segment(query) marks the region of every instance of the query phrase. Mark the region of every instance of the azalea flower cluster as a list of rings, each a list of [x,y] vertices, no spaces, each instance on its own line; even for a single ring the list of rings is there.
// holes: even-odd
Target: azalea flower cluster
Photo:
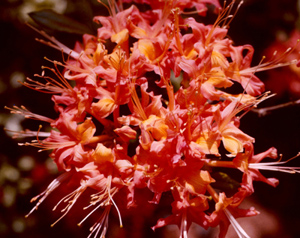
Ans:
[[[12,113],[22,114],[26,117],[49,123],[51,132],[43,132],[41,127],[36,131],[27,130],[15,134],[16,137],[35,137],[37,139],[21,144],[34,146],[44,150],[51,150],[51,156],[62,174],[48,186],[45,191],[33,199],[38,201],[31,213],[58,187],[70,182],[77,183],[77,189],[62,199],[57,205],[65,204],[61,218],[67,214],[82,194],[88,189],[94,189],[88,208],[92,209],[83,221],[98,209],[104,211],[91,230],[91,235],[105,237],[108,225],[108,216],[111,209],[116,209],[122,227],[122,213],[114,197],[121,190],[126,191],[127,207],[136,206],[135,193],[138,189],[148,188],[153,194],[152,203],[159,204],[162,194],[168,192],[173,195],[172,214],[157,221],[152,228],[156,229],[169,224],[177,224],[180,230],[180,237],[185,237],[192,222],[206,228],[220,226],[220,236],[224,238],[231,223],[240,237],[249,237],[237,222],[235,218],[253,216],[259,213],[252,207],[246,210],[238,208],[244,199],[254,192],[253,181],[261,181],[275,187],[278,183],[277,179],[264,177],[260,171],[265,169],[292,173],[299,172],[298,168],[282,167],[283,162],[260,162],[265,158],[277,159],[277,151],[273,147],[260,154],[254,155],[254,138],[239,129],[240,120],[243,115],[269,96],[264,90],[264,84],[254,74],[260,71],[291,64],[295,62],[279,63],[291,50],[262,62],[258,66],[250,67],[254,51],[251,45],[234,46],[232,40],[227,37],[227,28],[234,15],[232,10],[239,7],[233,3],[222,7],[217,0],[176,0],[170,1],[150,0],[124,0],[128,9],[123,9],[122,1],[108,0],[110,16],[97,16],[93,19],[99,24],[97,36],[83,34],[83,42],[78,42],[72,50],[44,32],[40,32],[52,47],[63,51],[68,57],[61,62],[52,61],[54,68],[44,67],[45,72],[37,76],[38,80],[28,79],[24,85],[35,90],[51,94],[58,117],[53,119],[30,112],[24,106],[11,108]],[[214,186],[215,179],[212,174],[216,167],[242,171],[240,185],[232,197]],[[198,22],[187,13],[187,9],[195,9],[199,15],[205,16],[208,6],[214,8],[217,18],[214,24],[208,25]],[[241,91],[236,94],[229,93],[228,88],[234,85],[241,85]],[[138,10],[139,3],[148,6],[145,11]],[[56,74],[54,78],[47,76],[47,71]]]
[[[300,93],[299,70],[299,61],[297,65],[293,64],[288,67],[281,68],[277,70],[273,70],[268,72],[268,76],[271,80],[266,81],[265,83],[272,92],[279,96],[284,96],[282,95],[287,94],[293,98],[299,98]],[[274,51],[281,53],[285,51],[288,47],[296,45],[298,40],[300,37],[300,32],[297,30],[293,30],[295,31],[291,32],[287,39],[284,40],[279,37],[265,50],[265,56],[272,55]],[[288,56],[285,60],[285,62],[290,61],[294,59],[299,59],[299,43],[296,49],[292,52]]]

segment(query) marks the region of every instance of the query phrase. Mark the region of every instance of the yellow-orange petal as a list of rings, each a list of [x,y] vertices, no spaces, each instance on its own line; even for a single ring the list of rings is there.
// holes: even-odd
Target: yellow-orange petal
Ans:
[[[219,52],[217,51],[213,51],[211,57],[212,68],[213,67],[219,67],[219,66],[223,68],[223,69],[227,69],[229,66],[229,64],[225,56]]]
[[[97,48],[93,56],[93,59],[96,65],[100,64],[99,63],[103,58],[106,54],[106,51],[103,44],[102,43],[98,43],[97,46]]]
[[[201,147],[202,151],[206,154],[213,154],[217,155],[219,154],[218,147],[219,143],[218,136],[220,136],[216,133],[214,133],[202,132],[201,136],[196,140],[196,143]]]
[[[92,156],[95,161],[99,163],[109,162],[113,162],[114,161],[114,157],[111,149],[106,147],[101,143],[98,143],[96,148]]]
[[[168,127],[163,121],[164,120],[157,120],[154,126],[151,131],[152,131],[152,134],[155,140],[159,140],[166,139],[167,135],[167,131]]]
[[[126,142],[132,139],[135,139],[136,137],[136,133],[137,135],[136,131],[131,128],[132,127],[127,126],[123,126],[123,127],[115,129],[114,132],[118,134],[122,140],[126,141]]]
[[[237,155],[238,153],[243,152],[243,145],[239,140],[232,136],[226,134],[222,136],[222,141],[226,150],[231,153],[229,154],[231,155],[226,155],[229,157],[233,157]]]
[[[92,106],[92,112],[98,117],[104,118],[111,114],[116,108],[118,106],[116,105],[114,100],[110,98],[103,98],[96,103],[92,103],[91,108]]]
[[[211,183],[216,181],[210,176],[210,175],[208,171],[200,170],[195,170],[191,171],[184,177],[185,181],[185,186],[191,193],[204,194],[206,190],[206,186]]]
[[[143,124],[141,124],[141,134],[139,138],[140,144],[144,150],[149,150],[152,142],[153,140],[153,139],[150,133],[146,130],[145,129]]]
[[[78,138],[82,144],[86,144],[89,143],[89,142],[93,136],[96,130],[94,123],[93,123],[91,118],[87,118],[85,121],[77,126],[76,131],[78,134]]]
[[[146,130],[150,131],[154,139],[158,140],[165,139],[167,136],[167,131],[168,127],[165,123],[163,119],[154,115],[150,115],[150,117],[146,120],[143,123],[145,127]]]
[[[209,79],[205,82],[211,84],[218,88],[225,88],[229,87],[233,85],[233,82],[226,77],[223,71],[219,68],[214,68],[209,74]]]
[[[138,41],[138,48],[141,53],[145,55],[145,57],[152,61],[156,59],[156,55],[154,46],[151,40],[147,39],[142,39]]]
[[[117,44],[121,44],[128,40],[129,36],[129,34],[128,29],[123,29],[123,30],[111,36],[111,41],[117,43]]]

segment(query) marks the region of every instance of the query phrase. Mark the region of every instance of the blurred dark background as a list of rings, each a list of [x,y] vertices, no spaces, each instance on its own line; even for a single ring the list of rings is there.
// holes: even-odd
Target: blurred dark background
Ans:
[[[57,175],[56,167],[49,158],[47,152],[38,153],[36,148],[20,147],[16,144],[23,140],[13,140],[2,128],[20,130],[26,128],[37,130],[39,124],[35,121],[26,121],[4,109],[5,105],[10,107],[24,105],[31,111],[53,118],[56,116],[50,96],[45,94],[36,92],[20,85],[17,81],[24,81],[26,77],[33,78],[34,74],[41,73],[41,66],[50,64],[43,57],[58,60],[62,59],[61,53],[51,48],[36,42],[35,38],[40,36],[24,24],[30,21],[27,13],[43,9],[51,9],[92,26],[86,19],[94,14],[108,14],[97,1],[71,0],[0,0],[0,28],[1,32],[0,43],[0,124],[1,128],[0,153],[0,237],[7,238],[20,237],[24,238],[73,237],[87,237],[89,222],[81,229],[75,225],[85,216],[80,216],[82,209],[76,209],[51,229],[50,225],[59,217],[59,212],[51,212],[53,207],[60,197],[55,195],[51,196],[28,219],[24,217],[31,209],[30,199],[44,190]],[[286,49],[290,43],[285,43],[299,28],[299,3],[295,0],[245,0],[237,15],[230,26],[229,35],[236,45],[250,44],[254,46],[255,50],[253,65],[258,64],[264,54],[268,55],[275,48]],[[273,188],[261,183],[255,183],[256,192],[247,205],[255,204],[262,214],[248,221],[250,225],[245,227],[246,223],[240,222],[249,234],[254,228],[260,232],[254,236],[265,238],[269,237],[294,238],[299,237],[300,231],[300,175],[285,174],[266,171],[262,173],[267,177],[277,177],[280,181],[279,187]],[[241,123],[241,130],[256,138],[255,147],[256,154],[273,146],[276,147],[285,160],[294,156],[300,151],[300,105],[296,105],[273,111],[264,117],[259,117],[256,113],[250,112],[244,117]],[[300,99],[300,73],[296,67],[286,67],[281,69],[276,69],[271,73],[263,73],[257,74],[266,84],[266,90],[272,89],[277,95],[260,105],[260,107],[272,106]],[[140,218],[146,220],[145,224],[137,226],[138,222],[129,216],[125,215],[125,231],[118,230],[118,221],[114,219],[113,213],[108,237],[176,237],[176,230],[173,226],[153,233],[149,227],[154,225],[156,220],[161,214],[151,212],[151,205],[144,204],[145,215]],[[77,40],[81,39],[80,35],[49,31],[49,33],[71,48]],[[190,237],[215,237],[215,231],[210,230],[206,232],[196,227],[190,233]],[[300,158],[291,161],[288,165],[293,166],[300,166]],[[152,196],[141,190],[141,196]],[[229,238],[234,237],[229,234]]]

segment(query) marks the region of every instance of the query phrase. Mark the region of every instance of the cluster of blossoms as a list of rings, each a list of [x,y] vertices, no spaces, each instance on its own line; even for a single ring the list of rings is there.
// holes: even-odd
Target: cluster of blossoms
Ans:
[[[295,98],[299,98],[300,94],[300,85],[299,76],[300,74],[299,61],[297,65],[293,64],[288,67],[281,68],[275,71],[275,70],[268,71],[268,78],[272,79],[265,82],[265,83],[271,91],[280,97],[285,94],[287,94],[291,97]],[[296,49],[287,56],[284,61],[291,61],[296,58],[299,58],[299,51],[300,47],[297,43],[298,39],[300,39],[300,30],[295,30],[289,35],[288,40],[284,40],[279,38],[271,45],[265,50],[265,56],[271,56],[275,50],[279,53],[283,53],[286,49],[292,45],[296,45]]]
[[[254,192],[253,181],[261,181],[275,187],[278,183],[277,179],[263,177],[260,170],[275,170],[285,172],[299,172],[298,168],[282,167],[283,162],[260,162],[265,158],[277,159],[277,151],[273,147],[260,154],[254,155],[254,138],[239,130],[240,118],[248,111],[269,96],[264,91],[264,85],[254,74],[260,71],[294,63],[279,63],[291,50],[266,62],[262,61],[258,66],[250,67],[254,51],[251,45],[233,46],[232,40],[227,37],[228,25],[233,18],[232,11],[234,2],[222,8],[217,0],[175,0],[171,1],[151,0],[134,0],[138,4],[145,4],[147,10],[141,12],[133,3],[128,9],[123,9],[122,1],[110,0],[108,8],[110,16],[97,16],[93,19],[101,25],[96,36],[85,34],[82,43],[77,43],[73,50],[43,32],[40,33],[49,40],[48,44],[68,55],[68,59],[62,62],[52,61],[54,68],[44,67],[56,74],[56,79],[42,74],[39,81],[28,79],[24,85],[35,90],[52,94],[52,99],[59,118],[52,119],[35,114],[22,107],[11,108],[12,113],[22,114],[26,117],[50,123],[52,130],[48,132],[26,130],[14,135],[21,137],[37,137],[37,139],[23,144],[38,147],[42,150],[52,150],[51,156],[62,174],[51,183],[45,191],[33,199],[38,201],[32,212],[59,186],[71,180],[77,184],[77,189],[62,199],[58,204],[66,204],[62,218],[69,212],[79,198],[88,188],[95,190],[90,202],[91,211],[84,220],[91,214],[101,208],[103,213],[91,229],[91,235],[104,237],[107,231],[109,210],[113,207],[117,210],[122,227],[122,214],[114,197],[121,190],[126,191],[127,207],[135,206],[135,191],[147,188],[153,193],[152,203],[158,204],[163,193],[170,192],[173,198],[171,215],[158,220],[153,229],[170,224],[178,225],[181,237],[186,237],[192,221],[205,228],[220,226],[220,236],[224,238],[231,223],[240,237],[249,237],[234,219],[259,214],[254,208],[244,209],[238,208],[244,199]],[[239,187],[232,197],[214,186],[215,179],[212,174],[216,167],[241,171],[242,176]],[[198,14],[205,16],[208,4],[216,10],[217,18],[213,25],[205,25],[186,15],[186,9],[196,9]],[[241,91],[236,94],[228,93],[228,88],[235,84],[241,85]],[[128,5],[133,1],[123,0]],[[57,67],[64,67],[62,73]]]

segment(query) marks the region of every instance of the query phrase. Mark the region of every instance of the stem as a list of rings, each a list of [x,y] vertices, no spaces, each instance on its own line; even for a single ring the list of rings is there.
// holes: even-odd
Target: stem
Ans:
[[[221,167],[232,168],[236,168],[236,167],[233,163],[232,161],[219,161],[213,160],[208,162],[207,161],[207,165],[214,167]]]
[[[300,103],[300,99],[297,99],[299,100],[288,102],[289,103],[285,103],[273,106],[257,109],[253,109],[250,111],[257,113],[259,117],[265,116],[271,112],[271,111],[279,109],[286,107],[297,105],[299,105]]]
[[[207,185],[207,190],[212,197],[213,199],[216,203],[219,201],[219,197],[215,190],[209,185]]]
[[[94,143],[98,142],[96,143],[102,142],[113,139],[110,137],[112,136],[106,135],[100,135],[92,137],[90,141],[88,142],[90,143]]]

